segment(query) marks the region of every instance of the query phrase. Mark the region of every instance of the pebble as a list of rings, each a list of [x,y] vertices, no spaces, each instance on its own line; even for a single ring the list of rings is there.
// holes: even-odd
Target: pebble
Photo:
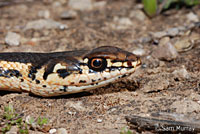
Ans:
[[[102,119],[97,119],[97,122],[100,123],[102,122]]]
[[[174,74],[177,78],[181,78],[185,79],[186,77],[186,79],[190,78],[190,76],[188,72],[185,67],[184,65],[181,69],[178,69],[172,72],[172,74]]]
[[[162,76],[158,76],[154,77],[152,76],[150,81],[149,81],[146,83],[145,84],[141,89],[141,91],[145,92],[146,93],[154,92],[159,91],[165,90],[169,87],[170,83],[170,81],[166,79],[166,78]],[[148,70],[149,72],[148,71],[149,75],[151,73],[158,74],[158,69],[154,69],[152,70]]]
[[[57,130],[57,134],[68,134],[67,130],[64,128],[60,128]]]
[[[138,42],[143,44],[151,42],[153,40],[151,36],[146,36],[142,37],[134,41],[135,42],[137,43]]]
[[[60,22],[53,21],[55,20],[47,19],[41,19],[37,20],[28,22],[24,29],[24,30],[35,29],[33,30],[48,29],[60,29],[62,30],[67,28],[69,27],[65,24],[61,24]]]
[[[16,126],[12,126],[8,132],[5,133],[7,134],[18,134],[19,128]]]
[[[167,35],[170,36],[174,37],[175,36],[179,34],[179,29],[177,28],[171,28],[167,30]]]
[[[145,54],[145,50],[140,48],[136,49],[131,52],[136,55],[141,56]]]
[[[68,5],[69,7],[73,9],[78,10],[84,11],[85,10],[89,10],[93,9],[93,7],[92,0],[69,0]]]
[[[5,38],[5,41],[8,45],[13,46],[18,46],[20,44],[20,40],[21,38],[19,34],[12,32],[8,32]]]
[[[68,101],[65,105],[65,106],[73,108],[79,111],[85,111],[85,109],[84,104],[80,101],[74,102],[72,101]]]
[[[196,42],[200,41],[199,36],[200,35],[196,33],[192,33],[191,35],[185,35],[178,39],[174,44],[174,46],[178,52],[183,52],[188,51],[192,49],[196,43]],[[187,33],[189,34],[191,33]]]
[[[113,18],[114,23],[111,24],[111,26],[113,29],[122,30],[129,28],[131,26],[133,26],[133,24],[131,20],[129,18],[125,17],[120,17],[120,18],[116,16]]]
[[[191,100],[187,100],[183,99],[184,100],[176,101],[173,103],[172,104],[170,107],[172,109],[176,109],[176,112],[179,113],[193,113],[191,112],[199,113],[200,111],[200,105],[196,102]]]
[[[50,17],[50,13],[49,10],[42,10],[38,12],[38,17],[48,19]]]
[[[187,51],[191,49],[192,49],[192,48],[194,45],[195,44],[191,42],[189,38],[185,37],[187,38],[181,38],[175,42],[174,46],[178,52],[182,52]]]
[[[63,5],[58,1],[54,1],[56,2],[53,2],[52,7],[55,8],[59,8]]]
[[[120,18],[118,17],[114,17],[114,22],[116,22],[115,28],[119,30],[126,29],[130,26],[132,26],[132,22],[129,18],[125,17]]]
[[[158,38],[159,39],[165,36],[167,36],[167,32],[165,31],[159,31],[161,32],[157,32],[153,33],[155,32],[150,32],[150,33],[153,37],[154,38]]]
[[[52,134],[56,133],[57,130],[55,129],[51,129],[50,128],[49,133]]]
[[[140,21],[144,21],[146,19],[146,15],[144,14],[145,13],[140,10],[133,10],[132,12],[131,10],[130,16],[131,18],[135,18]]]
[[[165,60],[170,61],[177,58],[178,54],[174,46],[169,42],[167,43],[166,43],[162,45],[160,45],[155,49],[154,50],[152,54],[152,56],[161,60]]]
[[[106,6],[107,2],[105,1],[96,1],[98,2],[94,2],[93,5],[94,8],[102,8]]]
[[[132,21],[128,18],[124,17],[119,19],[119,24],[124,25],[132,25]]]
[[[189,21],[194,22],[198,22],[199,20],[198,16],[192,12],[191,12],[186,15],[186,16]]]
[[[69,11],[63,11],[60,16],[61,19],[73,19],[77,17],[77,12],[76,12],[72,10],[67,10]]]
[[[165,38],[161,38],[159,42],[159,46],[162,46],[169,42],[170,42],[170,38],[168,37],[163,37]]]
[[[177,27],[180,32],[182,32],[188,29],[185,28],[187,27],[182,26],[178,26],[180,27]]]

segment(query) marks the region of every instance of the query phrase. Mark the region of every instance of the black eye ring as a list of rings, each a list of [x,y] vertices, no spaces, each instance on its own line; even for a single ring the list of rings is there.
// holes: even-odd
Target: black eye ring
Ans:
[[[107,67],[107,63],[106,59],[102,58],[94,57],[96,58],[93,58],[89,59],[88,64],[89,68],[95,71],[102,71]]]

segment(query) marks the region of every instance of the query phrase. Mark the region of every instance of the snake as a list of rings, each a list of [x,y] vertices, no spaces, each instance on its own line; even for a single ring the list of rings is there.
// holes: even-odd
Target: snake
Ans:
[[[63,51],[59,52],[51,52],[47,53],[43,52],[0,52],[0,90],[19,92],[27,92],[39,96],[46,97],[57,96],[75,93],[86,91],[93,89],[98,88],[125,77],[131,75],[141,64],[141,58],[130,52],[124,50],[117,47],[111,46],[103,46],[88,50]]]

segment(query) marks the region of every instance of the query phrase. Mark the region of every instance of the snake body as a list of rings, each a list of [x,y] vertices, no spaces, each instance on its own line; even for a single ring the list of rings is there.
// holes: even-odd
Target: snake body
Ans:
[[[44,53],[13,52],[9,53],[0,53],[0,90],[16,91],[21,92],[29,92],[37,95],[46,97],[51,96],[56,96],[74,93],[85,91],[99,87],[100,87],[125,76],[132,74],[141,63],[140,58],[133,54],[116,47],[108,46],[104,46],[102,47],[96,48],[90,51],[86,50],[71,51]]]

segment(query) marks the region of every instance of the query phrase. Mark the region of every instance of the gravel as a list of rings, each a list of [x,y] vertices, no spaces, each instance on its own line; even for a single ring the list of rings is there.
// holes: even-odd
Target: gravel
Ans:
[[[184,66],[183,67],[172,72],[173,75],[174,73],[175,77],[183,79],[187,79],[191,77],[190,76],[188,72]]]
[[[69,0],[68,5],[69,7],[73,9],[78,10],[84,11],[85,10],[89,10],[93,9],[93,7],[92,0]]]
[[[179,29],[177,28],[171,28],[167,30],[167,35],[170,36],[174,37],[175,36],[179,34]]]
[[[65,24],[62,24],[59,22],[49,19],[40,19],[38,20],[28,22],[24,29],[25,30],[34,29],[34,30],[49,29],[65,29],[69,27]]]
[[[77,17],[77,12],[72,10],[66,10],[68,11],[63,11],[60,16],[61,19],[73,19]]]
[[[49,133],[52,134],[56,133],[57,130],[55,129],[51,129],[50,128]]]
[[[21,37],[19,34],[12,32],[8,32],[5,38],[6,45],[7,44],[11,46],[16,46],[20,45],[20,41]]]
[[[136,49],[131,52],[136,55],[141,56],[145,54],[145,50],[140,48]]]
[[[155,49],[154,50],[152,54],[152,56],[161,60],[164,60],[169,61],[173,60],[177,58],[178,54],[176,50],[173,45],[169,42],[168,43],[161,45],[160,45]]]
[[[194,22],[198,22],[199,20],[198,16],[192,12],[191,12],[186,15],[186,16],[189,21]]]
[[[67,130],[64,128],[60,128],[57,130],[57,134],[68,134]]]

